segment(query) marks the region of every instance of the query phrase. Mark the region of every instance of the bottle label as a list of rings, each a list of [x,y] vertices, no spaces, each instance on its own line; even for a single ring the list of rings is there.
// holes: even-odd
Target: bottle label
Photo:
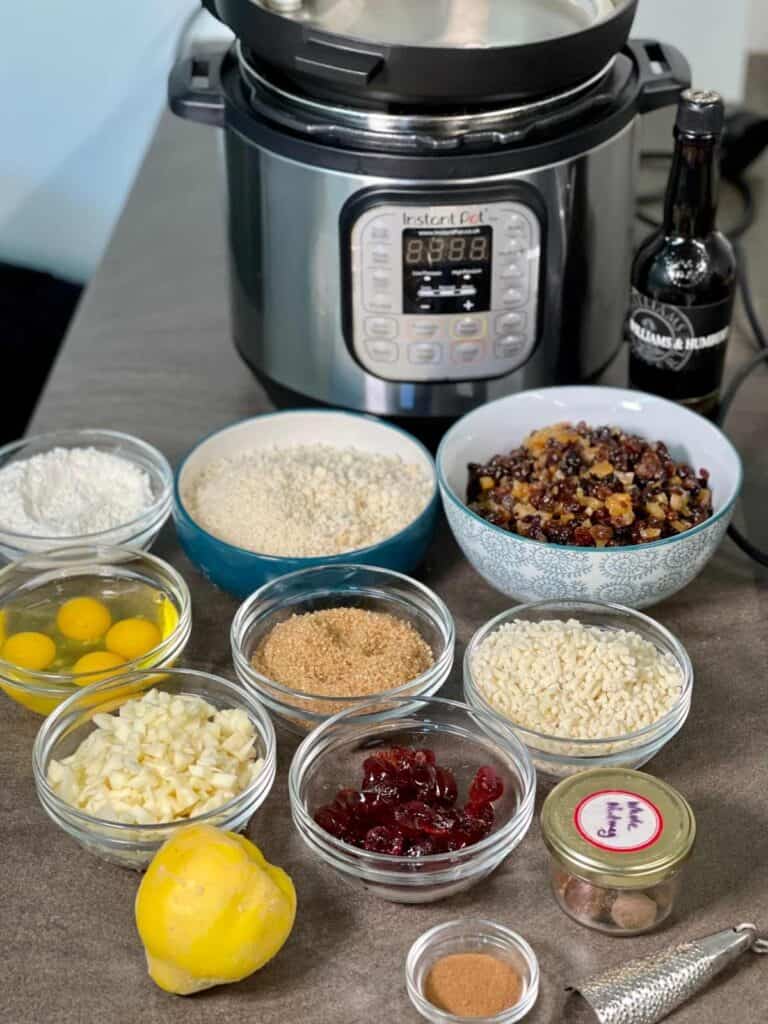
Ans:
[[[628,323],[628,333],[633,357],[657,369],[676,372],[695,366],[702,371],[709,363],[719,367],[729,335],[733,300],[729,298],[711,305],[683,308],[659,302],[633,288]]]
[[[637,852],[652,846],[657,842],[663,831],[663,820],[661,812],[650,800],[633,792],[620,790],[604,790],[590,794],[581,801],[575,810],[574,823],[579,835],[590,844],[602,850],[621,853]]]

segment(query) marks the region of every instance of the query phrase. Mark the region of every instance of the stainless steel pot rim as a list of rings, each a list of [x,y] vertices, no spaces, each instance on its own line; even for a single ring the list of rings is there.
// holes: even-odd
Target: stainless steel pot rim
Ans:
[[[333,104],[292,92],[274,83],[252,64],[244,51],[241,41],[237,39],[235,48],[242,75],[258,99],[279,119],[280,111],[288,115],[310,117],[327,128],[351,129],[375,137],[410,135],[414,133],[449,138],[510,125],[567,105],[590,92],[608,77],[616,60],[615,56],[596,74],[574,87],[530,102],[461,114],[395,114]]]

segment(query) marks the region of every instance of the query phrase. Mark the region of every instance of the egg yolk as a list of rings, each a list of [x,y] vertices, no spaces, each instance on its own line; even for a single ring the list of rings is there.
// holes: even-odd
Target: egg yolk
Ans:
[[[112,621],[110,613],[106,605],[92,597],[79,597],[66,601],[60,608],[57,615],[57,625],[62,634],[69,639],[86,643],[93,642],[99,639],[109,630]]]
[[[74,681],[78,686],[85,686],[117,674],[114,670],[125,664],[126,659],[119,654],[109,651],[103,651],[99,650],[86,653],[75,662],[72,671],[77,677]]]
[[[106,637],[106,646],[109,651],[129,660],[141,657],[160,644],[162,638],[160,630],[157,625],[147,620],[136,618],[128,618],[115,623],[109,630]]]
[[[30,631],[15,633],[8,637],[2,648],[2,658],[18,667],[33,671],[42,671],[49,667],[56,657],[56,647],[51,637],[39,632]]]

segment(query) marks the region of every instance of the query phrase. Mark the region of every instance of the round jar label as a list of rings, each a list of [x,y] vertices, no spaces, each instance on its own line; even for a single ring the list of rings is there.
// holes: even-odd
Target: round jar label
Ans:
[[[663,830],[663,818],[659,809],[648,799],[630,791],[616,790],[604,790],[589,795],[580,802],[574,813],[574,824],[581,837],[592,845],[602,850],[621,853],[637,852],[652,846],[657,842]]]

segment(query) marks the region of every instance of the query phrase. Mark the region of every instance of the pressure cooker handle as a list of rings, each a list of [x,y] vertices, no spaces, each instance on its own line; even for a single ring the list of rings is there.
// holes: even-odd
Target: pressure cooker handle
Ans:
[[[168,85],[169,104],[172,111],[181,118],[221,127],[225,124],[225,105],[220,83],[221,66],[227,51],[199,48],[186,57],[177,61],[170,73]]]
[[[650,40],[631,40],[628,45],[637,63],[639,74],[638,112],[644,114],[677,103],[681,91],[691,85],[691,73],[689,64],[681,52],[671,45]]]
[[[302,49],[294,53],[294,63],[298,69],[315,77],[343,85],[367,85],[382,69],[384,62],[382,54],[365,50],[336,46],[321,38],[309,36]]]

